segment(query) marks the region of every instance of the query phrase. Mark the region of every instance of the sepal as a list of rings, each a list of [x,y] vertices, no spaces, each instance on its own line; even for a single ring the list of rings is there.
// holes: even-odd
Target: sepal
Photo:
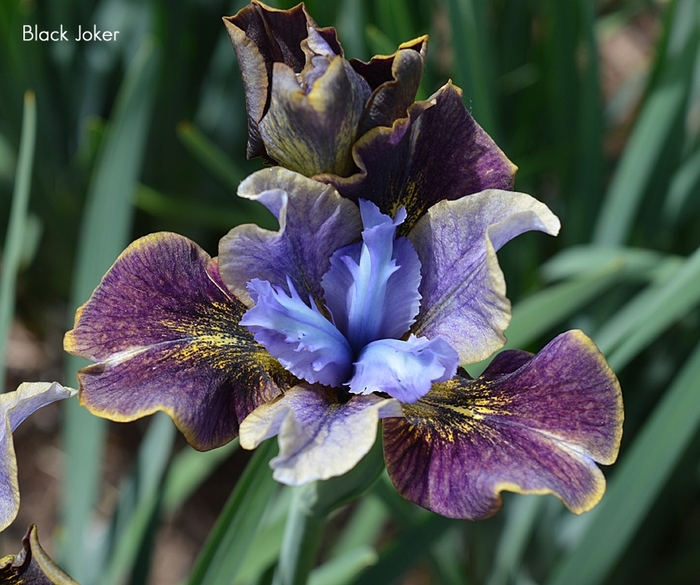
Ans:
[[[605,478],[595,462],[610,464],[615,461],[621,440],[623,412],[620,386],[614,374],[591,340],[579,331],[570,331],[556,338],[534,357],[521,351],[506,351],[498,355],[491,366],[476,380],[457,376],[450,381],[435,385],[429,394],[413,405],[402,405],[406,418],[388,418],[383,421],[384,452],[389,475],[400,494],[417,504],[444,516],[476,520],[492,516],[501,506],[500,492],[504,490],[530,494],[555,493],[575,514],[587,511],[597,504],[605,491]]]

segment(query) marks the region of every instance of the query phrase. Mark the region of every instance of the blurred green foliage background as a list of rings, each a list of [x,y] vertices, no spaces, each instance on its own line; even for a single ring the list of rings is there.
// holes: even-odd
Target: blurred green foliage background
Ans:
[[[466,106],[519,168],[515,187],[546,202],[562,218],[563,230],[556,240],[537,234],[523,235],[499,254],[515,309],[508,346],[538,351],[554,334],[577,326],[593,337],[620,377],[626,406],[625,434],[619,463],[606,470],[610,488],[599,508],[581,517],[572,517],[554,497],[507,496],[503,512],[478,524],[442,520],[400,500],[383,479],[355,505],[333,516],[311,582],[326,585],[346,583],[545,584],[688,584],[700,582],[700,139],[700,0],[309,0],[306,7],[320,25],[336,25],[348,58],[393,53],[399,43],[429,32],[430,48],[420,98],[425,99],[450,78],[463,88]],[[240,73],[220,16],[233,14],[245,3],[216,0],[4,0],[0,5],[0,238],[3,259],[0,288],[0,360],[8,390],[26,378],[59,379],[72,386],[79,363],[60,355],[61,336],[106,269],[132,238],[161,229],[185,234],[215,255],[218,239],[237,223],[270,221],[254,204],[235,198],[236,184],[263,163],[245,160],[246,116]],[[62,411],[60,495],[42,537],[53,557],[82,584],[167,583],[154,552],[166,522],[193,507],[200,485],[215,480],[226,493],[234,487],[234,472],[209,478],[236,447],[198,455],[180,444],[168,419],[154,417],[150,425],[132,425],[131,434],[144,440],[129,463],[104,459],[114,429],[71,404]],[[289,493],[267,479],[258,458],[244,475],[188,583],[268,583],[278,554]],[[22,40],[24,24],[44,30],[91,28],[121,31],[117,42],[32,42]],[[26,523],[34,521],[23,507],[18,523],[1,536],[2,553],[16,552]],[[33,134],[24,120],[33,107],[28,89],[36,95],[35,159],[18,163]],[[15,357],[24,335],[41,351],[36,365]],[[22,469],[21,443],[53,436],[33,427],[16,435]],[[114,496],[104,499],[106,481]],[[284,9],[293,2],[269,2]]]

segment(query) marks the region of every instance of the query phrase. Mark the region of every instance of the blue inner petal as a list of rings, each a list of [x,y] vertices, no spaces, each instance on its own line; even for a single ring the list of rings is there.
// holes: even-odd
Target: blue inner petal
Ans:
[[[339,249],[330,258],[330,268],[321,281],[327,308],[333,320],[327,319],[310,297],[308,305],[300,298],[291,281],[287,280],[289,295],[283,288],[258,279],[252,280],[247,287],[256,305],[246,313],[241,321],[282,365],[298,377],[338,388],[345,386],[354,394],[385,393],[403,402],[414,402],[426,394],[434,383],[448,380],[455,374],[459,361],[458,353],[442,338],[430,339],[411,336],[405,341],[400,339],[409,329],[420,309],[420,262],[413,246],[406,238],[395,238],[397,226],[405,220],[406,212],[402,208],[394,219],[381,213],[376,204],[360,200],[360,210],[363,223],[362,242]]]
[[[412,403],[424,396],[430,389],[433,383],[445,381],[453,377],[459,364],[458,353],[442,338],[430,340],[411,335],[407,341],[392,339],[384,339],[372,342],[365,347],[355,365],[355,373],[348,385],[352,393],[367,394],[374,392],[384,392],[404,403]]]
[[[360,208],[364,228],[362,242],[336,251],[331,258],[331,267],[322,280],[326,303],[333,316],[335,324],[344,333],[356,355],[366,344],[379,339],[400,337],[408,330],[419,310],[420,300],[418,289],[420,282],[420,263],[416,253],[409,241],[404,238],[395,239],[396,228],[404,221],[406,214],[404,209],[399,210],[394,219],[381,213],[375,204],[361,199]]]
[[[273,286],[267,281],[253,279],[247,287],[256,305],[246,312],[241,321],[254,335],[256,340],[267,348],[271,355],[277,358],[284,367],[296,376],[310,382],[339,387],[351,376],[353,355],[348,342],[342,334],[318,309],[311,298],[311,306],[307,305],[299,296],[291,281],[288,278],[289,296],[281,287]]]

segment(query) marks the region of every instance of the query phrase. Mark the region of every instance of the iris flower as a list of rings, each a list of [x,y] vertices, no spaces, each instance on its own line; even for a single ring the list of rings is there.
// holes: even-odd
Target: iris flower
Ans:
[[[261,202],[278,218],[279,231],[268,231],[251,224],[236,227],[221,241],[217,260],[182,236],[162,232],[137,240],[120,256],[76,318],[75,328],[66,335],[66,350],[96,362],[79,373],[81,402],[94,414],[125,422],[163,409],[195,447],[203,450],[220,446],[240,433],[241,446],[252,449],[267,438],[278,434],[280,452],[271,462],[276,480],[293,485],[340,475],[351,469],[372,447],[381,418],[386,467],[400,494],[421,505],[449,517],[483,518],[497,511],[502,489],[533,493],[555,492],[575,513],[589,509],[601,497],[605,480],[594,462],[612,463],[620,440],[621,400],[616,378],[590,340],[577,331],[556,338],[536,356],[516,351],[502,352],[480,378],[473,380],[456,366],[483,360],[503,345],[510,312],[495,251],[518,234],[533,229],[555,234],[560,224],[545,206],[527,195],[492,189],[434,205],[402,236],[395,234],[408,216],[401,210],[392,218],[364,199],[359,206],[328,186],[278,166],[255,173],[241,184],[238,195]]]
[[[117,260],[76,317],[74,329],[65,334],[65,350],[95,362],[78,373],[81,403],[96,415],[127,422],[160,410],[168,413],[191,444],[200,451],[217,447],[239,436],[244,449],[277,435],[280,453],[270,461],[276,479],[291,486],[342,475],[357,464],[375,443],[380,420],[386,468],[397,490],[409,500],[447,517],[483,519],[500,508],[500,492],[554,493],[575,513],[590,509],[603,495],[605,480],[596,464],[615,461],[621,436],[622,404],[618,380],[590,339],[577,330],[559,335],[537,355],[511,350],[499,354],[476,380],[460,367],[486,359],[503,346],[511,311],[496,253],[506,242],[529,229],[556,235],[560,223],[547,207],[530,196],[512,191],[515,167],[464,109],[460,90],[449,83],[428,100],[413,102],[423,66],[426,38],[402,45],[395,55],[365,62],[347,61],[332,29],[319,29],[302,7],[280,12],[255,2],[225,21],[243,72],[249,123],[248,154],[281,165],[252,174],[239,186],[238,195],[259,202],[277,219],[279,230],[269,231],[254,225],[237,226],[221,240],[216,259],[185,237],[161,232],[135,241]]]

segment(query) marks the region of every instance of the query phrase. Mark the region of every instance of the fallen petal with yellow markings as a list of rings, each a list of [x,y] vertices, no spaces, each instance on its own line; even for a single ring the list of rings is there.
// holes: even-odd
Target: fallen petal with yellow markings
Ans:
[[[237,437],[239,423],[260,404],[267,402],[282,392],[293,377],[281,367],[239,322],[247,308],[228,291],[220,278],[216,264],[203,250],[185,237],[167,233],[157,233],[137,240],[119,257],[86,304],[77,311],[75,328],[67,333],[64,342],[66,351],[96,362],[79,372],[80,402],[96,415],[125,423],[161,410],[169,414],[191,445],[200,450],[213,449]]]
[[[496,357],[489,368],[476,380],[458,376],[447,382],[435,385],[429,394],[414,404],[402,405],[406,418],[386,418],[383,423],[384,450],[388,473],[398,491],[409,500],[444,516],[477,520],[492,516],[501,506],[500,492],[504,490],[530,494],[555,493],[575,514],[589,510],[601,499],[605,488],[605,478],[595,463],[612,464],[617,457],[622,431],[622,397],[617,379],[592,341],[579,331],[571,331],[558,336],[536,356],[520,351],[505,351]]]

